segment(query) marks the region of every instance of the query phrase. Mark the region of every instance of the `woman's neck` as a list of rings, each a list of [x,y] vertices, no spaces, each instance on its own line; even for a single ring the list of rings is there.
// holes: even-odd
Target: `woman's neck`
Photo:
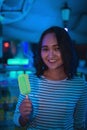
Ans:
[[[66,78],[67,76],[64,72],[64,70],[62,69],[58,69],[60,70],[49,70],[45,71],[43,75],[48,79],[53,80],[62,80]]]

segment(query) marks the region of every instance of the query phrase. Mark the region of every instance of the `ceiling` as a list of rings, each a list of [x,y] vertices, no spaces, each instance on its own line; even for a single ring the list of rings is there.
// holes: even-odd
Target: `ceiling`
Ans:
[[[77,44],[81,44],[86,43],[87,45],[87,0],[1,0],[0,7],[1,12],[0,15],[0,19],[2,27],[2,35],[4,38],[5,39],[11,39],[16,40],[27,41],[31,43],[38,43],[40,37],[42,32],[47,28],[51,26],[56,25],[62,27],[63,27],[63,23],[61,13],[61,7],[63,7],[64,3],[67,2],[69,7],[71,8],[71,12],[70,19],[68,23],[68,27],[69,33],[72,38],[76,43]]]

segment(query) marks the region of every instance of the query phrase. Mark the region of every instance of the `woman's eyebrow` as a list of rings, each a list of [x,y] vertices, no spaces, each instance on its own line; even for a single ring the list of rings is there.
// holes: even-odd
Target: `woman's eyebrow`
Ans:
[[[41,49],[42,48],[47,48],[49,46],[45,45],[42,45]],[[54,47],[58,47],[58,45],[56,44],[54,45],[52,46]]]
[[[58,46],[58,44],[53,44],[55,45],[51,45],[54,46]],[[47,47],[49,45],[42,45],[42,47],[46,46]]]
[[[52,45],[55,47],[58,47],[57,43],[56,45]]]
[[[41,48],[49,47],[47,45],[42,45]]]

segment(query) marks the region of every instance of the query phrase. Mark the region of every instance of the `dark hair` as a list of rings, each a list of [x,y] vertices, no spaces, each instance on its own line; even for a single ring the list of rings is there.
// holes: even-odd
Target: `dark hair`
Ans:
[[[49,33],[54,33],[57,39],[58,47],[59,45],[60,49],[64,65],[64,71],[68,77],[68,78],[72,78],[76,73],[77,63],[77,57],[76,52],[71,39],[67,31],[64,31],[66,30],[62,28],[57,26],[54,26],[49,28],[45,31],[44,31],[40,39],[38,46],[38,51],[36,57],[35,55],[35,60],[34,64],[36,69],[36,75],[39,77],[43,74],[46,69],[47,71],[47,67],[44,63],[41,57],[41,51],[42,41],[45,35]]]

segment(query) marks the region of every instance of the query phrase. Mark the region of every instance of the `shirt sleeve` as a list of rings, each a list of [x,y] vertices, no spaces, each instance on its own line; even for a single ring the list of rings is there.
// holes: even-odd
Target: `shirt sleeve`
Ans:
[[[14,112],[13,121],[15,125],[20,126],[21,126],[19,122],[20,113],[19,108],[20,105],[23,100],[24,100],[25,96],[20,94],[18,100],[15,111]]]
[[[75,130],[79,129],[84,130],[86,124],[86,120],[87,106],[87,83],[85,83],[85,86],[80,97],[76,106],[75,112],[74,115],[74,124]]]

